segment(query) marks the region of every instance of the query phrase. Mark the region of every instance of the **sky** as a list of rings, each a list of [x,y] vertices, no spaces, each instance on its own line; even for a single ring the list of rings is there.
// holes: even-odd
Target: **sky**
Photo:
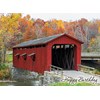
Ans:
[[[100,19],[100,13],[29,13],[29,14],[32,18],[36,19],[40,18],[46,21],[48,20],[55,19],[60,19],[66,21],[71,21],[78,20],[82,18],[85,18],[90,21],[91,20],[96,19]],[[23,16],[27,15],[28,14],[24,13]]]

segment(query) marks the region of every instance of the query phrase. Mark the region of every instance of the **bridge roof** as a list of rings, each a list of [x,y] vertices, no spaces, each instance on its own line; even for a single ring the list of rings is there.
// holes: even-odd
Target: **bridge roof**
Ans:
[[[76,41],[77,41],[82,44],[83,42],[67,34],[63,33],[64,34],[59,34],[46,37],[42,38],[40,38],[28,41],[24,42],[21,43],[13,47],[13,48],[20,47],[32,46],[33,45],[45,44],[55,39],[64,35]]]

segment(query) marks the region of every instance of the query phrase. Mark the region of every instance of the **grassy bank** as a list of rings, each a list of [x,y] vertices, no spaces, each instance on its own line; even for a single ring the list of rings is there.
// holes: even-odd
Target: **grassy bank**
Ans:
[[[80,65],[80,71],[82,71],[86,73],[93,74],[95,74],[100,75],[100,68],[93,68],[88,66],[82,65]]]
[[[100,75],[100,69],[96,69],[95,71],[95,75],[96,74]]]
[[[12,54],[7,54],[6,57],[6,62],[10,63],[10,61],[11,63],[13,59]]]

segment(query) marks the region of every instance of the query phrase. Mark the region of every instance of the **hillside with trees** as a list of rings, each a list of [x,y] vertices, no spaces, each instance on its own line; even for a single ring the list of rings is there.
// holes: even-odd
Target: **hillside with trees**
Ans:
[[[49,36],[62,33],[66,33],[84,42],[82,49],[82,51],[89,52],[99,52],[100,50],[100,20],[98,19],[93,20],[89,21],[88,20],[84,18],[77,20],[68,22],[67,20],[65,21],[61,20],[51,19],[47,21],[45,21],[41,19],[35,19],[30,17],[30,15],[22,16],[22,14],[18,13],[12,13],[8,14],[0,14],[0,62],[5,62],[6,52],[8,50],[12,50],[12,48],[13,46],[22,42],[27,41],[33,39]]]

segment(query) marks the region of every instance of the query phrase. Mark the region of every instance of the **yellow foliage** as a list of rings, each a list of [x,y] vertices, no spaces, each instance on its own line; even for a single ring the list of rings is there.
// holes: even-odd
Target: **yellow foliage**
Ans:
[[[100,33],[100,25],[98,28],[98,33]]]
[[[4,31],[2,32],[12,33],[12,34],[16,32],[18,27],[18,19],[20,18],[21,14],[12,13],[14,14],[9,14],[6,16],[2,16],[0,20],[1,24],[1,29]]]
[[[59,28],[63,28],[64,30],[64,24],[62,20],[58,20],[57,23],[57,24]]]
[[[48,26],[50,24],[47,22],[46,21],[45,26]]]
[[[4,15],[0,17],[0,48],[4,48],[5,43],[7,43],[11,38],[14,34],[18,32],[18,20],[21,16],[21,14],[13,13],[11,14]]]
[[[90,46],[94,44],[96,40],[97,39],[93,38],[90,40]]]

